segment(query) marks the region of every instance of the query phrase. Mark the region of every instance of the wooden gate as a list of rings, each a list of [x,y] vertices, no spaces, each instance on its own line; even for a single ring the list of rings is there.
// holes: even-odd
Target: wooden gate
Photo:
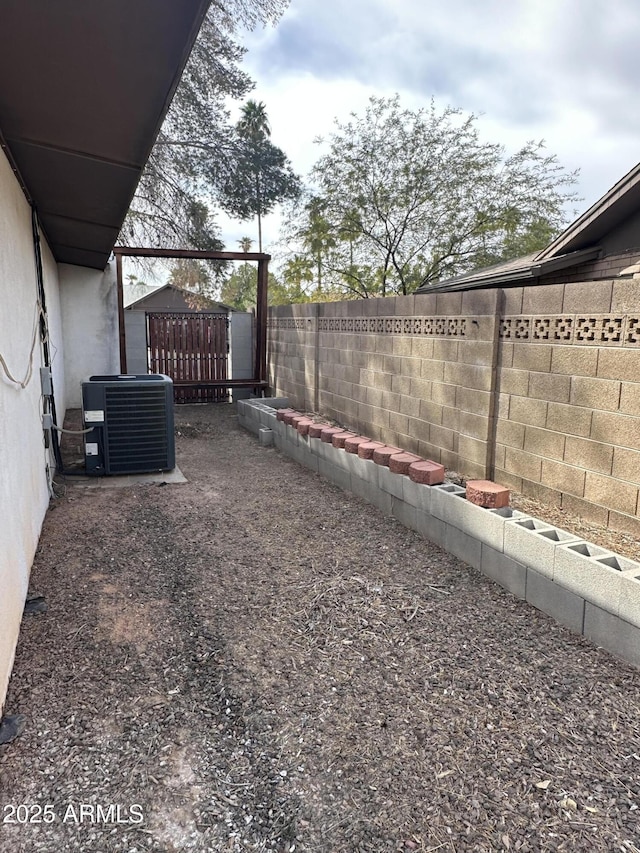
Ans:
[[[207,382],[227,379],[228,351],[228,314],[205,312],[191,313],[169,312],[147,312],[148,348],[149,372],[165,374],[172,378],[174,385],[174,398],[176,403],[210,402],[227,400],[229,389],[218,387],[206,387]],[[199,383],[200,387],[188,387],[193,383]]]

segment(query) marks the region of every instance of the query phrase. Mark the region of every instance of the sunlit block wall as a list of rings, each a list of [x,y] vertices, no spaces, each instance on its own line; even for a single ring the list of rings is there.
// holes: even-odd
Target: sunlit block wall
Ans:
[[[640,314],[640,281],[633,278],[543,286],[280,307],[271,309],[269,323],[269,370],[273,393],[289,397],[292,405],[324,415],[351,429],[430,458],[469,477],[491,477],[519,491],[559,505],[586,518],[640,535]]]

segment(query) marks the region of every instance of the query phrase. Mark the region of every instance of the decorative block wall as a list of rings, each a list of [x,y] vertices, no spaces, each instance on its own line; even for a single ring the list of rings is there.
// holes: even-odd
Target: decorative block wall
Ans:
[[[640,536],[640,280],[623,279],[441,294],[280,307],[271,310],[269,324],[269,377],[275,393],[285,395],[300,409],[317,411],[356,431],[437,461],[471,478],[491,478],[528,495],[561,505],[572,513]]]

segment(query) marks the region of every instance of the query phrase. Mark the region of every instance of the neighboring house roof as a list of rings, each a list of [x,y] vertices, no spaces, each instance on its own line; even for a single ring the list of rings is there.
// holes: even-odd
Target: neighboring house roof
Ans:
[[[613,230],[640,211],[640,164],[638,164],[600,199],[545,248],[539,252],[438,282],[421,286],[416,292],[421,293],[499,286],[522,283],[549,273],[570,268],[597,258],[602,252],[600,241]]]
[[[50,246],[57,261],[103,269],[116,240],[138,182],[211,0],[102,0],[3,0],[0,36],[0,143],[15,169],[29,199],[35,203]]]
[[[210,307],[200,309],[203,311],[219,310],[229,312],[235,311],[236,309],[217,301],[200,296],[186,289],[168,283],[160,287],[156,288],[134,300],[126,306],[126,310],[134,308],[143,308],[145,303],[149,301],[152,296],[154,299],[160,294],[170,292],[175,293],[185,298],[197,296],[200,302],[205,303]]]

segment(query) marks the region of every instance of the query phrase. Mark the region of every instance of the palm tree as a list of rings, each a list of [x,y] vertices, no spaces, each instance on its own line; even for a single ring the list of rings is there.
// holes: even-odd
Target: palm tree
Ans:
[[[237,129],[240,136],[249,146],[253,151],[255,166],[254,174],[256,197],[256,208],[258,227],[258,242],[259,252],[262,252],[262,237],[261,218],[262,196],[260,160],[260,150],[265,140],[269,137],[271,132],[264,102],[257,102],[253,100],[248,100],[241,110],[241,117],[237,124]]]

